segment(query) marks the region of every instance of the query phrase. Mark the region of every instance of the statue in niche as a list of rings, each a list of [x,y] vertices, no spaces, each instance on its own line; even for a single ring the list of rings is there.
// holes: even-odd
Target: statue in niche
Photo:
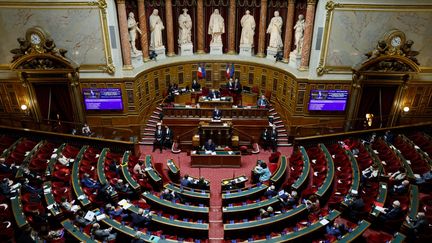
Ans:
[[[129,33],[129,37],[131,44],[131,50],[133,54],[137,54],[140,52],[136,49],[136,45],[135,45],[137,37],[137,32],[142,35],[142,31],[139,29],[138,24],[135,19],[134,14],[135,13],[131,12],[130,11],[129,16],[127,21]]]
[[[223,17],[219,14],[219,10],[217,9],[216,8],[210,18],[208,30],[208,34],[213,36],[212,37],[211,44],[218,44],[222,45],[222,41],[221,36],[224,32],[225,33],[224,21]]]
[[[304,15],[300,14],[298,17],[298,21],[296,23],[294,27],[295,33],[294,38],[295,36],[295,43],[294,43],[296,47],[294,50],[294,53],[299,54],[301,53],[302,48],[303,44],[304,34],[305,24]]]
[[[246,10],[245,15],[242,17],[241,22],[242,30],[241,32],[240,45],[244,45],[253,46],[253,41],[254,33],[256,25],[254,18],[251,14],[250,16],[250,11],[248,10]]]
[[[178,20],[179,28],[179,32],[178,43],[179,45],[184,44],[192,43],[191,38],[192,21],[190,15],[186,12],[188,12],[188,9],[184,8],[183,11],[184,12],[180,15],[179,16]]]
[[[157,48],[163,47],[162,36],[162,31],[164,28],[163,22],[158,14],[158,10],[154,9],[152,14],[150,17],[150,32],[151,30],[150,39],[150,50],[153,50]]]
[[[270,36],[269,47],[275,48],[279,50],[283,48],[283,44],[281,36],[283,21],[282,17],[280,16],[278,11],[274,11],[274,16],[271,20],[269,24],[267,29],[267,33],[271,35]]]

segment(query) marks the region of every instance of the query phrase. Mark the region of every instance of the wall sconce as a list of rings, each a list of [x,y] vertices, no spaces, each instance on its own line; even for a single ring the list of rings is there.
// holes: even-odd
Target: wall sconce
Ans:
[[[373,119],[374,115],[371,113],[366,113],[365,117],[366,117],[367,124],[369,127],[372,126]]]
[[[406,113],[409,112],[410,108],[408,106],[404,106],[406,107],[403,107],[403,111]]]
[[[21,110],[25,112],[25,110],[26,112],[28,108],[27,105],[23,104],[22,106],[21,104]]]

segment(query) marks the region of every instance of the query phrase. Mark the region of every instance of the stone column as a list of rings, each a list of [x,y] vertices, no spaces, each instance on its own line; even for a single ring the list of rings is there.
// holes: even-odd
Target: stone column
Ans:
[[[267,0],[261,0],[260,17],[259,27],[258,42],[258,46],[257,57],[263,57],[265,56],[264,52],[265,48],[266,33],[267,25],[266,27],[267,9]]]
[[[295,0],[288,0],[287,12],[286,25],[284,40],[283,62],[288,63],[289,59],[289,56],[291,49],[293,35],[294,17],[295,4]]]
[[[131,47],[129,41],[129,35],[127,21],[127,15],[126,11],[125,0],[117,0],[117,9],[119,18],[118,23],[119,21],[119,27],[121,43],[122,52],[123,64],[123,68],[126,69],[133,69],[133,67],[131,61]]]
[[[229,10],[228,23],[228,54],[236,54],[235,49],[235,30],[236,22],[235,24],[236,10],[236,0],[230,0]]]
[[[307,70],[309,65],[310,54],[312,42],[313,25],[315,12],[316,2],[316,0],[307,0],[307,7],[306,14],[305,27],[303,44],[301,56],[301,64],[299,69],[302,70]]]
[[[175,55],[174,48],[173,19],[172,10],[172,0],[166,0],[165,3],[166,24],[167,48],[167,56],[173,56]]]
[[[145,15],[145,11],[144,0],[138,0],[138,6],[139,24],[139,28],[140,28],[142,32],[141,34],[140,41],[142,49],[143,61],[145,62],[150,60],[149,57],[149,48],[148,37],[147,20],[147,16]]]
[[[197,25],[196,23],[197,31],[197,53],[200,54],[204,54],[204,41],[205,37],[204,16],[204,9],[203,0],[197,0]]]

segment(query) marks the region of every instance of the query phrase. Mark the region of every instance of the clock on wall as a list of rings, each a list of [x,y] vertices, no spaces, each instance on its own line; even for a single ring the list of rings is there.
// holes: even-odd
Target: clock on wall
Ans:
[[[400,49],[405,43],[406,39],[405,35],[402,31],[398,30],[392,30],[385,34],[385,40],[387,44],[390,48]]]
[[[34,46],[42,46],[44,43],[47,37],[47,35],[45,31],[42,28],[38,27],[31,27],[33,28],[29,28],[26,33],[26,40],[32,44]]]

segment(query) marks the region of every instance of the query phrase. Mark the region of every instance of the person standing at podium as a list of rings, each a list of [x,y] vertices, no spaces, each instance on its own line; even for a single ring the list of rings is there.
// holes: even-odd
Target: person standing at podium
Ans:
[[[213,139],[208,139],[206,143],[204,144],[204,148],[207,153],[207,151],[214,152],[216,148],[216,146],[212,140]]]
[[[195,80],[193,80],[191,87],[193,92],[198,91],[202,90],[201,89],[201,85]]]
[[[215,107],[212,115],[212,119],[215,120],[221,120],[222,116],[222,114],[221,110],[220,110],[216,107]]]
[[[260,108],[267,108],[269,104],[267,99],[266,99],[265,95],[261,95],[261,96],[257,101],[257,106]]]

